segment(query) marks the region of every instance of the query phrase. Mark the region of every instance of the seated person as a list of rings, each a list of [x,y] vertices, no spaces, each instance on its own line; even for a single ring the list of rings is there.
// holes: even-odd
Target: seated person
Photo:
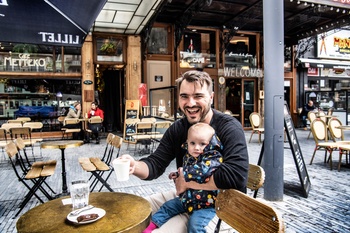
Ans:
[[[302,119],[304,129],[306,130],[307,128],[307,121],[308,113],[311,111],[315,111],[316,107],[314,105],[312,100],[309,100],[307,104],[305,104],[302,111],[300,115]]]
[[[104,119],[104,114],[103,110],[99,108],[97,103],[96,102],[92,102],[91,105],[91,109],[88,113],[88,118],[96,117],[100,117],[100,118]],[[96,141],[96,144],[99,144],[100,140],[99,136],[99,132],[102,127],[102,123],[95,123],[93,124],[89,124],[88,126],[89,128],[92,132],[92,136],[95,137]]]

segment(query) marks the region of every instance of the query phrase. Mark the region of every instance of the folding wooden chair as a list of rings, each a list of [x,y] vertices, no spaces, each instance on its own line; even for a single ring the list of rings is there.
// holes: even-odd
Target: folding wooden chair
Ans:
[[[39,162],[32,165],[28,171],[23,171],[22,168],[26,166],[24,164],[20,164],[21,170],[18,169],[18,166],[16,166],[16,161],[20,162],[24,161],[20,159],[19,156],[16,144],[11,141],[6,146],[6,151],[10,159],[12,167],[19,181],[24,184],[25,187],[29,190],[19,207],[20,208],[16,214],[15,214],[14,218],[18,216],[18,215],[33,196],[34,196],[43,204],[43,200],[35,193],[39,190],[47,197],[47,199],[51,200],[53,199],[49,194],[42,186],[47,177],[53,175],[55,170],[56,164],[55,162],[50,163],[46,162]],[[32,181],[33,185],[31,185],[26,181]]]
[[[108,134],[107,139],[105,153],[102,159],[95,157],[89,158],[85,157],[79,158],[79,162],[82,168],[87,172],[91,172],[91,176],[90,176],[89,180],[92,180],[90,187],[91,193],[95,188],[100,181],[101,185],[99,192],[105,186],[109,191],[114,192],[113,190],[107,182],[110,176],[113,171],[113,166],[110,164],[113,158],[114,150],[116,147],[118,150],[115,157],[116,159],[119,155],[123,140],[121,137],[112,134]],[[103,177],[104,173],[110,171],[106,178]],[[92,181],[93,176],[94,178]]]
[[[229,225],[239,232],[255,233],[256,232],[284,232],[285,227],[284,222],[280,214],[277,210],[261,201],[251,197],[237,190],[233,189],[227,190],[220,190],[215,204],[216,212],[217,216]]]
[[[20,160],[19,165],[24,173],[28,173],[31,168],[32,167],[36,167],[44,165],[54,165],[58,162],[55,160],[43,161],[39,161],[32,163],[30,161],[27,155],[26,151],[26,147],[22,138],[17,138],[14,140],[13,141],[17,147],[18,153],[18,159]],[[56,194],[56,192],[45,182],[47,181],[43,181],[43,182],[46,186],[52,193]]]
[[[163,136],[166,130],[171,126],[172,122],[170,121],[158,121],[154,123],[154,131],[152,133],[152,143],[153,141],[152,147],[152,151],[154,150],[155,146],[155,144],[159,143]]]
[[[101,131],[102,129],[102,125],[103,119],[101,117],[97,116],[95,117],[91,117],[93,118],[88,119],[88,125],[85,131],[86,131],[87,135],[87,137],[91,138],[92,132],[92,131],[93,130],[89,129],[89,125],[92,124],[101,124],[101,128],[98,129],[98,131]]]
[[[249,164],[248,179],[247,184],[247,188],[254,192],[254,193],[253,197],[256,198],[259,187],[260,188],[263,186],[265,178],[265,174],[264,170],[261,166],[252,164]],[[215,233],[219,232],[222,219],[220,217],[219,219],[215,229]]]
[[[63,133],[62,138],[63,139],[68,139],[68,137],[70,134],[79,133],[81,130],[80,123],[79,119],[75,118],[65,118],[64,121],[64,130],[61,129]]]
[[[34,146],[37,141],[36,139],[32,139],[31,132],[31,128],[29,127],[13,127],[15,128],[10,128],[9,130],[11,137],[12,140],[17,139],[15,138],[21,137],[26,147],[31,147],[33,157],[35,160],[34,151]]]

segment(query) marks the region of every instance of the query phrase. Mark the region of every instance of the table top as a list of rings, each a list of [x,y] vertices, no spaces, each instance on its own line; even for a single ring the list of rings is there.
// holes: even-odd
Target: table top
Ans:
[[[63,149],[67,148],[78,147],[84,144],[84,142],[80,140],[59,140],[57,141],[49,141],[41,143],[41,148],[50,149]]]
[[[132,194],[113,192],[101,192],[99,193],[90,193],[89,203],[95,207],[104,209],[106,212],[105,216],[93,223],[79,225],[75,225],[66,219],[67,215],[72,211],[72,205],[63,205],[61,200],[67,197],[65,197],[46,202],[30,210],[19,218],[16,225],[17,231],[20,233],[31,232],[44,233],[48,232],[52,233],[71,232],[97,233],[98,232],[131,232],[140,233],[149,225],[151,217],[151,207],[148,201],[141,197]]]
[[[340,126],[336,126],[335,128],[346,130],[350,130],[350,125],[344,125]]]

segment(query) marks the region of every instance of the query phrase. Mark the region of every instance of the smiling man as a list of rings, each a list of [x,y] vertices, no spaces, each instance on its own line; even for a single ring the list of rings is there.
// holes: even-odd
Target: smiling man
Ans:
[[[179,176],[175,181],[177,195],[190,188],[200,190],[231,189],[237,189],[245,192],[249,165],[247,147],[244,132],[240,122],[231,116],[220,112],[210,107],[214,97],[212,80],[208,73],[200,71],[188,71],[176,80],[179,96],[179,106],[185,117],[173,123],[170,128],[166,131],[157,149],[149,157],[136,161],[131,156],[125,155],[120,157],[130,159],[130,173],[135,175],[142,179],[148,180],[155,179],[162,175],[167,167],[173,159],[176,159],[176,164],[179,172]],[[201,184],[191,181],[186,183],[182,171],[183,158],[186,152],[181,146],[186,141],[188,128],[193,124],[198,122],[203,122],[209,124],[214,128],[217,135],[220,138],[224,148],[222,153],[223,159],[223,163],[210,178],[209,182]],[[201,224],[195,223],[188,223],[189,228],[187,232],[206,232],[205,226],[198,227]],[[196,229],[190,229],[190,226],[197,226]],[[171,233],[176,231],[167,231]]]

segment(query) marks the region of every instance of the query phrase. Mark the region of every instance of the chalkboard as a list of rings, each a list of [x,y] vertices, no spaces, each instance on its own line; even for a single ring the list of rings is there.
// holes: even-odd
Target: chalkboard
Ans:
[[[294,159],[296,165],[303,191],[304,196],[307,197],[311,187],[311,185],[308,173],[305,164],[301,149],[299,143],[295,130],[295,128],[293,122],[291,118],[290,112],[286,102],[285,101],[284,108],[284,124],[286,132],[290,146]]]
[[[124,141],[133,142],[132,137],[131,138],[130,134],[136,133],[136,128],[135,130],[136,122],[139,121],[139,115],[141,111],[141,107],[140,100],[127,100],[126,103],[125,112],[124,129],[124,133],[123,135]]]

